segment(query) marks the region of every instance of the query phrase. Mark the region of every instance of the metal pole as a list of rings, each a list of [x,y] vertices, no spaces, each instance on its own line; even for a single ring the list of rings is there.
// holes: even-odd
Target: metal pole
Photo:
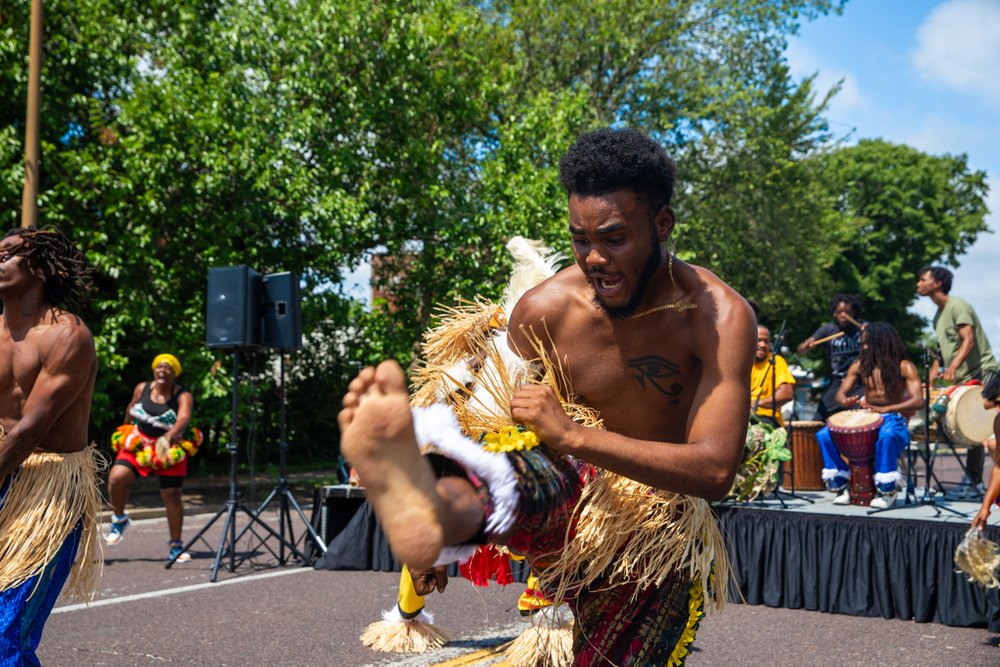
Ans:
[[[37,227],[38,211],[37,203],[39,184],[39,135],[40,115],[39,110],[41,73],[43,14],[42,0],[32,0],[30,28],[29,55],[29,70],[26,121],[25,148],[25,177],[22,198],[22,227]]]

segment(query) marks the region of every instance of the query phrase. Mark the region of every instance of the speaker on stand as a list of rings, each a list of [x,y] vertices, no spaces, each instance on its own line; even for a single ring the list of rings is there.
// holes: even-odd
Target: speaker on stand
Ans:
[[[258,517],[257,513],[240,501],[236,482],[238,466],[237,457],[238,445],[239,351],[260,347],[262,328],[260,313],[261,278],[256,271],[241,265],[235,267],[209,268],[206,304],[206,340],[209,347],[231,349],[232,368],[231,421],[229,498],[204,527],[188,541],[175,557],[168,560],[164,566],[169,569],[179,556],[200,540],[208,544],[203,536],[222,515],[226,516],[211,573],[210,581],[215,581],[224,556],[229,558],[229,572],[237,568],[236,547],[239,539],[236,532],[236,514],[241,511],[249,519],[248,526],[257,526],[284,544],[284,537]]]
[[[292,271],[265,275],[262,280],[263,343],[266,348],[278,350],[279,356],[279,468],[278,483],[256,510],[258,517],[274,500],[278,501],[279,525],[279,553],[272,552],[282,565],[286,564],[289,556],[284,548],[305,564],[308,559],[296,546],[299,541],[295,536],[291,513],[293,509],[300,517],[308,538],[316,548],[310,553],[323,555],[326,551],[326,545],[287,485],[286,468],[287,449],[286,430],[285,360],[287,353],[301,348],[301,299],[298,276]],[[248,524],[236,539],[253,528]]]
[[[260,314],[262,282],[260,274],[244,265],[209,269],[206,303],[206,343],[211,348],[259,348],[262,336],[262,324]]]

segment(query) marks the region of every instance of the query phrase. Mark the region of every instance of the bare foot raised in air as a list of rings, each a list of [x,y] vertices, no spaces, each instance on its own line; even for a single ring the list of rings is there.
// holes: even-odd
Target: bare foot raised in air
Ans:
[[[436,479],[429,464],[420,453],[414,432],[404,374],[398,364],[392,361],[384,361],[376,368],[366,368],[350,383],[338,419],[341,431],[341,451],[365,483],[367,498],[374,510],[396,557],[413,568],[425,568],[434,565],[444,545],[440,502],[436,488]]]

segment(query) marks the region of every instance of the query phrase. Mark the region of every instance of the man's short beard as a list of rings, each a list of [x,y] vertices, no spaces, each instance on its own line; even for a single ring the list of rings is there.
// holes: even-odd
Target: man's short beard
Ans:
[[[602,301],[595,289],[593,301],[612,319],[626,319],[634,314],[644,297],[647,288],[653,276],[663,263],[663,259],[659,241],[653,227],[652,234],[651,253],[640,275],[636,291],[624,306],[616,307],[609,306]]]

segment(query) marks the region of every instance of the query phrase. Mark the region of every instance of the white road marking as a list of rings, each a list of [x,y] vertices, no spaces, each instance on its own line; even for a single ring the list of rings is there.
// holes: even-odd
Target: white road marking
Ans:
[[[110,605],[119,604],[171,595],[184,593],[233,584],[243,583],[268,578],[315,571],[314,568],[298,567],[292,569],[234,578],[216,582],[210,582],[136,594],[98,600],[88,603],[73,604],[54,608],[50,614],[58,614],[95,608]]]

